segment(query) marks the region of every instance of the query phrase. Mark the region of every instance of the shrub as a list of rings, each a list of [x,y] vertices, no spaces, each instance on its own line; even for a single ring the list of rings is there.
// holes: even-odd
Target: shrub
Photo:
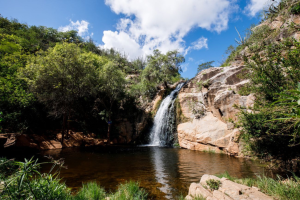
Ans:
[[[109,196],[110,200],[143,200],[147,199],[147,194],[145,191],[145,190],[139,188],[139,184],[135,182],[131,181],[124,184],[120,184],[116,193]]]
[[[104,189],[98,186],[96,182],[90,182],[88,183],[83,185],[81,189],[73,198],[75,200],[88,200],[101,199],[105,199],[106,195]]]
[[[15,161],[12,159],[9,160],[5,158],[0,158],[0,179],[2,175],[2,178],[5,178],[13,174],[18,168],[19,167],[15,165]]]
[[[207,180],[206,182],[210,189],[214,190],[218,190],[220,186],[221,182],[219,180],[209,179],[211,180]]]
[[[291,8],[291,13],[294,14],[300,14],[300,3],[297,4],[292,7]]]

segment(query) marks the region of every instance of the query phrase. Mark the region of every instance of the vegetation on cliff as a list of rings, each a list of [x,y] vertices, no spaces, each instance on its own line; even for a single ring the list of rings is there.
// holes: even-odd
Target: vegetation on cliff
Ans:
[[[291,0],[284,0],[277,7],[271,6],[262,24],[257,27],[251,27],[249,34],[242,44],[232,51],[224,65],[228,65],[238,58],[243,58],[245,69],[249,72],[244,76],[251,81],[239,90],[240,95],[247,95],[251,93],[255,94],[255,104],[253,108],[240,108],[241,112],[238,125],[243,131],[242,137],[245,142],[246,148],[254,153],[254,155],[277,163],[271,167],[279,166],[285,169],[289,168],[295,170],[299,169],[300,135],[300,100],[299,91],[300,69],[300,43],[295,38],[295,33],[299,32],[299,28],[292,20],[300,17],[297,9],[300,4]],[[275,22],[280,25],[275,26],[273,22],[275,18],[280,21]]]
[[[0,109],[3,120],[0,124],[0,132],[11,132],[36,133],[46,129],[64,129],[63,133],[71,127],[86,132],[93,132],[102,137],[118,137],[118,129],[112,125],[112,121],[122,118],[126,118],[134,122],[138,114],[142,112],[141,106],[146,104],[154,95],[159,84],[172,84],[180,79],[180,64],[185,60],[176,50],[164,54],[156,50],[145,59],[140,58],[130,62],[125,56],[113,49],[108,50],[100,49],[92,40],[86,41],[77,35],[77,31],[59,32],[55,29],[42,26],[30,26],[20,23],[16,20],[9,20],[0,16]],[[140,96],[145,97],[141,101]]]

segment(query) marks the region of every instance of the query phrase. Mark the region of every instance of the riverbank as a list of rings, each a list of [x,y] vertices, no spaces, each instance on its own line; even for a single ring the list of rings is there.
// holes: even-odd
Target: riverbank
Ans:
[[[118,142],[116,141],[110,141],[110,142],[106,139],[101,139],[97,138],[95,134],[91,133],[86,135],[81,132],[69,131],[62,144],[62,134],[60,133],[53,132],[45,134],[18,134],[16,133],[0,134],[0,136],[4,142],[3,143],[4,148],[11,147],[22,147],[35,149],[40,150],[49,150],[66,148],[77,147],[84,147],[97,146],[110,145]]]
[[[190,185],[189,192],[185,199],[187,200],[191,200],[196,197],[200,197],[208,200],[212,199],[219,200],[229,200],[233,199],[237,200],[242,199],[254,200],[255,199],[270,200],[274,199],[291,200],[296,200],[300,199],[300,178],[295,175],[289,178],[284,179],[278,175],[275,179],[264,176],[259,176],[256,178],[246,178],[240,179],[232,177],[228,173],[224,173],[216,176],[206,174],[202,176],[199,183],[193,183]]]

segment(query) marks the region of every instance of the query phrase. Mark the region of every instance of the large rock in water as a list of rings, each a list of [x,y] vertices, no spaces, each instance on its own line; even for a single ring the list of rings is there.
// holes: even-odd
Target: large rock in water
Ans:
[[[238,129],[234,128],[233,122],[237,120],[237,115],[239,111],[235,106],[240,106],[249,111],[250,107],[252,107],[254,102],[254,95],[242,96],[237,93],[241,87],[249,82],[241,77],[247,72],[242,65],[233,65],[235,66],[210,68],[206,70],[204,70],[186,84],[179,94],[179,99],[183,115],[189,122],[179,124],[177,128],[178,132],[179,143],[181,147],[194,150],[207,151],[211,150],[217,152],[222,151],[232,155],[238,156],[240,153],[240,146],[238,142],[240,133]]]

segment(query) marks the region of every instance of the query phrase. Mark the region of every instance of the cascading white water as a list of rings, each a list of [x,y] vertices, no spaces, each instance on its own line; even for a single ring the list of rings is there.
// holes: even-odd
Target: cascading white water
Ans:
[[[154,124],[151,130],[150,135],[150,146],[167,146],[172,138],[172,124],[174,117],[174,105],[175,99],[178,93],[185,83],[181,83],[177,85],[176,89],[171,92],[171,94],[166,97],[162,102],[155,116],[154,120]]]

